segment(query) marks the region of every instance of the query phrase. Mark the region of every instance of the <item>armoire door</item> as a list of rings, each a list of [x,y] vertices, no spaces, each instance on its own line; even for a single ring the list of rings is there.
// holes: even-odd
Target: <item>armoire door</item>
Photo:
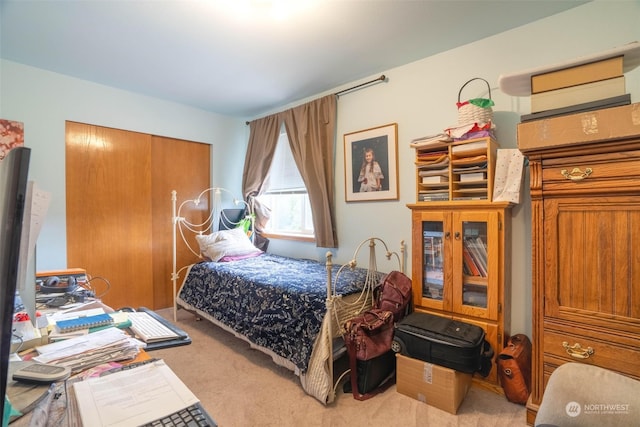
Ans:
[[[66,188],[67,266],[85,268],[92,279],[90,284],[104,303],[115,308],[125,306],[159,308],[172,306],[171,259],[171,190],[176,189],[179,193],[196,194],[208,186],[210,181],[210,145],[153,136],[146,134],[72,122],[66,122]]]

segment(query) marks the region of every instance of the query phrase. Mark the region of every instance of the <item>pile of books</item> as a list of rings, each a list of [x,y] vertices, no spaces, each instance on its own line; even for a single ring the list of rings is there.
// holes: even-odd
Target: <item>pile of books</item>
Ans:
[[[465,237],[463,247],[463,271],[466,275],[482,277],[487,277],[488,273],[488,264],[487,247],[484,241],[479,237]]]
[[[630,94],[626,93],[624,70],[624,55],[612,57],[531,76],[531,114],[521,116],[521,122],[562,115],[630,104]]]

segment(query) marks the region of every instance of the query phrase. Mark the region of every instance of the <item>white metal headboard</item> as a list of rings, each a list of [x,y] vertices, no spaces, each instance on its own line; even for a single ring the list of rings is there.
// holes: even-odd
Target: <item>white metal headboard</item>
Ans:
[[[242,206],[246,208],[249,213],[243,219],[250,219],[252,233],[250,237],[253,242],[255,233],[253,211],[252,206],[241,198],[237,198],[231,191],[220,187],[211,187],[204,190],[195,198],[182,201],[178,206],[177,201],[177,190],[172,190],[172,265],[173,303],[174,321],[177,321],[177,281],[181,272],[187,269],[190,265],[177,269],[177,259],[178,231],[182,240],[191,253],[202,259],[199,248],[194,248],[185,236],[185,232],[195,235],[208,234],[218,230],[221,217],[230,225],[239,225],[226,216],[224,210],[224,195],[228,201],[227,205]],[[183,209],[191,207],[198,207],[205,199],[209,192],[212,196],[210,200],[211,206],[207,217],[201,223],[191,222],[183,215]]]

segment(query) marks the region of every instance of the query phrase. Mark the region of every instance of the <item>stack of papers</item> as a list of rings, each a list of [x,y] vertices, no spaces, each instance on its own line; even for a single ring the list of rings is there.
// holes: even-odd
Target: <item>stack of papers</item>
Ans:
[[[38,356],[34,357],[35,362],[45,363],[69,367],[75,373],[108,362],[134,359],[146,344],[130,336],[122,330],[114,327],[110,327],[93,333],[72,338],[37,347]]]
[[[106,328],[111,327],[126,328],[131,326],[127,313],[121,311],[106,313],[103,308],[99,307],[79,311],[73,310],[71,311],[57,312],[47,318],[51,326],[51,331],[49,334],[49,341],[53,342],[72,338],[85,335]],[[70,328],[64,326],[65,325],[76,325]],[[98,322],[94,321],[101,320]]]
[[[428,146],[436,145],[453,141],[453,139],[448,135],[444,133],[439,133],[437,134],[431,135],[414,139],[410,143],[410,147],[415,148],[420,148]]]
[[[198,402],[197,398],[164,362],[161,360],[132,369],[75,383],[74,384],[75,395],[83,425],[88,426],[123,426],[142,425],[180,410]]]

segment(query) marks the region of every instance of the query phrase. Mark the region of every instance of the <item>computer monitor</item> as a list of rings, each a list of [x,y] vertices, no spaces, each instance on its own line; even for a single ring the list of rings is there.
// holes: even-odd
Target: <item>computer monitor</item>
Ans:
[[[237,227],[242,219],[244,219],[246,214],[246,208],[229,208],[221,210],[219,223],[218,230],[229,230]]]
[[[5,158],[0,161],[0,225],[2,229],[0,236],[0,331],[1,335],[0,346],[0,398],[0,414],[4,415],[9,360],[12,338],[15,293],[18,286],[21,242],[26,196],[29,163],[31,150],[25,147],[17,147],[10,150]]]
[[[44,222],[49,205],[51,197],[50,193],[46,192],[39,188],[34,181],[28,181],[27,185],[23,224],[22,229],[18,273],[18,283],[17,294],[20,298],[22,305],[21,309],[26,311],[34,327],[38,328],[36,317],[36,242]]]

